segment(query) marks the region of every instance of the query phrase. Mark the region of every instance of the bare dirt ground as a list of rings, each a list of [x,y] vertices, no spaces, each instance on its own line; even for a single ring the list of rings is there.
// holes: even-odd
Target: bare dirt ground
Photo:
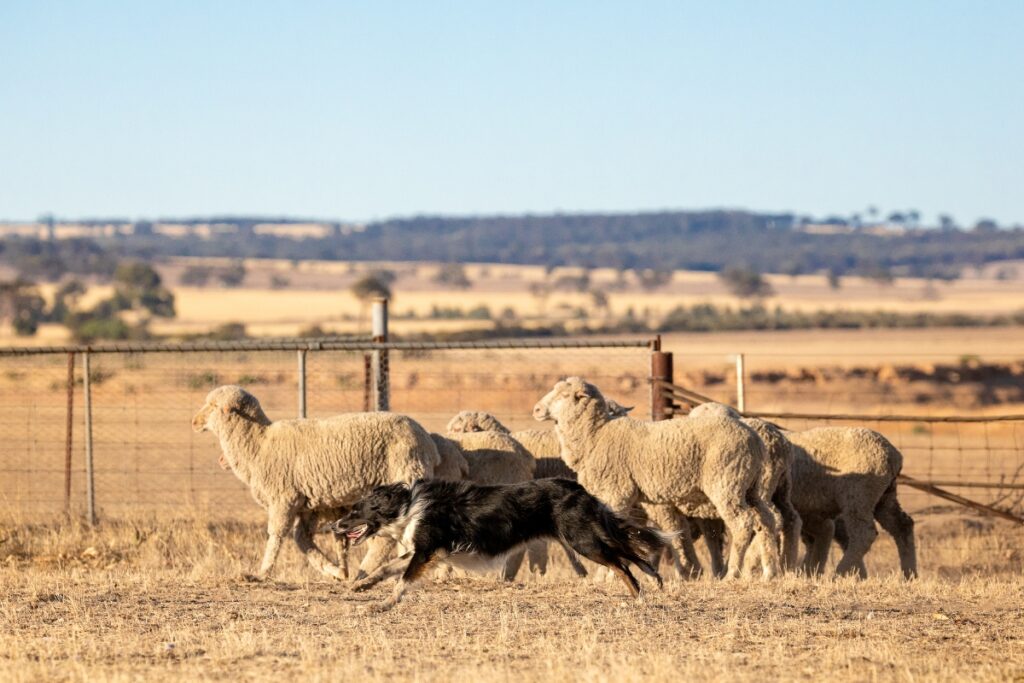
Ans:
[[[645,596],[634,602],[619,584],[576,580],[558,556],[547,576],[522,575],[517,583],[502,584],[490,576],[428,581],[394,610],[382,615],[366,614],[366,607],[385,596],[388,585],[360,595],[314,574],[288,545],[271,582],[250,584],[239,578],[256,560],[263,538],[258,524],[211,524],[150,518],[106,525],[93,533],[80,526],[34,525],[12,519],[0,526],[0,679],[7,681],[238,680],[574,680],[795,680],[1006,681],[1024,677],[1024,533],[1005,524],[947,527],[942,532],[922,528],[922,578],[908,584],[895,577],[892,541],[880,539],[868,560],[873,577],[865,581],[788,577],[771,582],[669,581],[661,592],[648,582]]]

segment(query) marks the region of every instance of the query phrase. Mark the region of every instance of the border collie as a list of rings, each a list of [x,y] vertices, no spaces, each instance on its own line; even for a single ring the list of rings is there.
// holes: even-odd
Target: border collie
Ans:
[[[401,574],[392,594],[382,605],[383,610],[394,606],[431,563],[440,562],[476,572],[498,566],[507,556],[533,539],[551,539],[562,544],[578,576],[587,574],[575,553],[607,567],[620,577],[634,596],[639,596],[640,585],[627,567],[630,563],[663,584],[655,567],[646,559],[665,549],[666,535],[652,529],[636,525],[617,515],[576,482],[564,479],[544,479],[503,486],[481,486],[466,482],[420,480],[409,486],[400,483],[379,486],[328,527],[357,544],[376,534],[396,539],[406,551],[353,586],[355,590],[364,590],[389,577]]]

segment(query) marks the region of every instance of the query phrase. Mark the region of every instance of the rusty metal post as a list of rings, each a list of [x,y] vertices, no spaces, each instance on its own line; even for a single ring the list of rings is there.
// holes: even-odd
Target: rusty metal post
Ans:
[[[70,517],[71,497],[71,475],[73,448],[73,420],[75,353],[67,353],[67,372],[66,391],[67,395],[66,408],[66,437],[64,471],[64,513],[66,517]]]
[[[372,388],[372,356],[368,353],[363,355],[364,365],[364,384],[363,407],[363,412],[368,412],[371,410]]]
[[[373,382],[376,399],[375,404],[375,411],[390,411],[388,351],[385,349],[377,349],[372,352],[373,370]],[[388,342],[388,299],[375,299],[372,304],[372,342]]]
[[[666,382],[671,384],[674,380],[673,369],[673,356],[671,352],[664,352],[660,350],[660,337],[655,343],[651,358],[651,421],[658,421],[672,418],[673,402],[666,394],[661,383]]]

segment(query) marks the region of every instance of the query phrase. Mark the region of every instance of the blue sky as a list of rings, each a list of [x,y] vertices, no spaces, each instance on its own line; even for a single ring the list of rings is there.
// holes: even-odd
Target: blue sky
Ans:
[[[507,3],[453,2],[3,2],[0,6],[0,218],[31,219],[47,211],[64,217],[115,216],[134,218],[218,213],[283,214],[358,220],[422,213],[458,214],[731,207],[822,214],[918,208],[928,222],[944,211],[966,225],[985,215],[1006,224],[1024,221],[1024,2],[529,2]]]

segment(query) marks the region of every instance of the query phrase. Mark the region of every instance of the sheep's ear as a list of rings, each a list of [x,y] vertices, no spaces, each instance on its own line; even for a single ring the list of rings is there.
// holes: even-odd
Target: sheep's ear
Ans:
[[[230,414],[232,410],[231,406],[230,406],[226,404],[220,407],[222,412],[225,416]]]

